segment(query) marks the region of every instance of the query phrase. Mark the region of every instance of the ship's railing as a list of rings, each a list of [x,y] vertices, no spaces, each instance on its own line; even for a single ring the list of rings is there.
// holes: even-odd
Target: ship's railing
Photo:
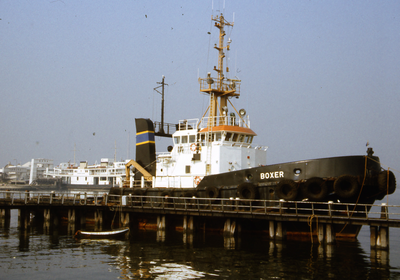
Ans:
[[[110,196],[112,202],[113,197],[118,199],[117,205],[126,207],[146,209],[175,210],[184,210],[188,212],[234,213],[246,215],[266,215],[273,214],[275,215],[316,217],[321,216],[336,217],[348,219],[354,218],[367,220],[372,219],[384,219],[388,220],[390,215],[390,220],[398,220],[400,228],[400,206],[395,205],[377,204],[365,204],[322,202],[296,201],[274,200],[257,200],[234,198],[211,198],[155,196],[143,196],[125,195],[123,196]]]
[[[218,91],[231,92],[236,94],[240,94],[240,86],[241,82],[240,80],[230,79],[222,79],[210,77],[206,77],[208,78],[199,78],[200,87],[200,91],[206,92],[207,91],[211,89],[211,90]]]
[[[185,130],[197,130],[198,128],[199,119],[195,118],[197,119],[191,119],[179,120],[179,122],[176,126],[176,130],[178,131]]]
[[[52,171],[49,170],[44,172],[44,175],[49,176],[72,176],[73,174],[73,169],[62,169],[54,168],[54,170]]]
[[[248,115],[244,118],[239,117],[235,115],[236,116],[222,116],[208,117],[204,117],[201,121],[199,125],[199,129],[201,129],[209,127],[211,123],[211,126],[217,126],[226,125],[242,127],[246,128],[250,128],[250,120]]]
[[[163,123],[156,121],[153,122],[154,126],[155,134],[158,136],[172,136],[172,135],[177,129],[177,128],[176,124],[168,123]]]
[[[125,176],[126,172],[125,169],[125,165],[124,167],[109,169],[97,169],[89,170],[89,175],[94,176]],[[77,173],[77,175],[84,176],[82,175],[86,175],[82,173]]]
[[[87,176],[111,176],[109,177],[116,176],[125,176],[125,167],[114,168],[108,169],[98,167],[100,168],[81,170],[84,171],[89,171],[87,172],[74,172],[74,170],[80,170],[78,169],[71,170],[67,169],[58,169],[56,168],[52,171],[45,171],[44,174],[45,176],[58,177]]]
[[[234,115],[224,116],[206,117],[202,118],[199,123],[199,119],[192,119],[180,120],[177,126],[176,131],[185,130],[200,130],[206,128],[210,126],[217,126],[226,125],[242,127],[246,128],[250,128],[250,120],[248,115],[244,118]]]
[[[79,193],[59,193],[54,191],[42,192],[32,192],[26,191],[22,192],[4,191],[0,191],[0,205],[16,206],[23,205],[39,205],[43,204],[58,205],[100,205],[106,201],[107,193],[89,193],[85,192]]]
[[[91,206],[125,207],[133,209],[150,210],[159,210],[165,213],[168,211],[183,211],[189,214],[193,212],[199,213],[232,214],[247,216],[276,215],[291,217],[328,217],[338,219],[350,220],[354,219],[367,221],[386,220],[396,224],[394,226],[400,227],[400,206],[396,205],[376,204],[364,204],[325,202],[288,201],[280,200],[256,200],[233,198],[208,198],[186,197],[152,196],[128,195],[110,195],[106,193],[68,193],[46,192],[32,192],[0,191],[0,208],[5,206],[12,207],[31,205],[53,205],[76,206],[82,205]]]
[[[196,177],[201,178],[205,175],[200,176],[192,175],[171,176],[167,175],[163,176],[164,175],[159,175],[156,177],[154,176],[147,182],[143,176],[140,180],[132,180],[132,183],[130,183],[130,187],[134,187],[141,188],[149,187],[148,183],[151,183],[151,186],[155,186],[163,188],[178,188],[183,189],[188,188],[194,188],[197,186],[195,182],[196,182]]]

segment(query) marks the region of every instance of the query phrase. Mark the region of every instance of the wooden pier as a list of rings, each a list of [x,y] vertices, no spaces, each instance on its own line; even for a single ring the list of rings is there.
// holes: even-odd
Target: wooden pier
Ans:
[[[224,235],[232,237],[244,230],[252,229],[267,229],[270,238],[274,240],[286,239],[288,227],[293,224],[307,226],[311,236],[317,236],[319,243],[333,244],[337,235],[333,227],[370,226],[370,246],[375,249],[384,250],[389,249],[389,227],[400,227],[400,206],[381,205],[312,202],[275,200],[250,200],[234,198],[227,199],[221,198],[212,199],[189,197],[134,196],[136,195],[120,196],[102,194],[43,192],[36,192],[0,191],[0,223],[3,227],[10,223],[10,209],[19,209],[18,221],[20,229],[28,229],[32,212],[37,219],[42,219],[47,228],[56,227],[63,221],[68,222],[68,230],[72,233],[85,227],[89,219],[97,229],[108,228],[112,225],[136,227],[151,227],[161,231],[171,227],[187,232],[192,232],[196,230],[219,229],[224,231]]]

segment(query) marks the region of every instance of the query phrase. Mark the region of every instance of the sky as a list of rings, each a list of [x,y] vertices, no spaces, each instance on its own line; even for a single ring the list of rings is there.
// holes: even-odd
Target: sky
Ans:
[[[226,19],[235,24],[227,33],[233,42],[227,56],[231,75],[242,80],[240,98],[232,100],[236,108],[245,108],[251,120],[251,128],[258,134],[253,143],[268,146],[267,163],[271,164],[317,158],[350,155],[365,155],[368,141],[385,168],[391,168],[400,179],[400,161],[399,152],[400,132],[398,126],[400,115],[400,1],[379,0],[291,1],[229,1],[144,1],[122,0],[115,1],[29,0],[0,0],[0,108],[1,130],[0,168],[9,162],[22,164],[34,158],[54,159],[54,163],[87,161],[90,165],[103,158],[135,158],[135,118],[148,118],[160,122],[161,95],[153,90],[165,75],[165,121],[171,123],[184,119],[201,118],[208,105],[208,98],[199,92],[198,76],[205,77],[217,63],[217,54],[213,47],[217,41],[218,29],[212,26],[211,16],[223,13]],[[166,151],[170,139],[161,139],[156,151]]]

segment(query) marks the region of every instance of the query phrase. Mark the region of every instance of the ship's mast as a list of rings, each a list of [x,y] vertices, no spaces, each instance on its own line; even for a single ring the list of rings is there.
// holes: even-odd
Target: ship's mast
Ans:
[[[225,49],[229,51],[230,38],[227,44],[228,45],[224,46],[224,38],[226,34],[224,30],[225,26],[233,26],[234,23],[227,22],[222,14],[218,16],[212,16],[212,20],[215,21],[215,25],[219,30],[219,40],[218,47],[216,43],[214,47],[219,52],[218,59],[218,67],[214,65],[214,69],[217,73],[217,78],[212,78],[209,72],[206,79],[199,78],[200,86],[200,91],[210,94],[209,118],[207,126],[210,128],[217,125],[226,124],[227,104],[228,99],[232,97],[238,97],[240,90],[240,80],[236,79],[229,79],[224,76],[224,68]],[[225,72],[229,72],[228,66]]]

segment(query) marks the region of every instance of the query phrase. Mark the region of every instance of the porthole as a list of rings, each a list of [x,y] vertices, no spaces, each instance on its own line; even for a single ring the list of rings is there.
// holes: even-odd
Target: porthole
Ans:
[[[295,176],[299,176],[301,173],[301,169],[299,168],[295,168],[294,170],[294,174]]]

